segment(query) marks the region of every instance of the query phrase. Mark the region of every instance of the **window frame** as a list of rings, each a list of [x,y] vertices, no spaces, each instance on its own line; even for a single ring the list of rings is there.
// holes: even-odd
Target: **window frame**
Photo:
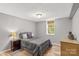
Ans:
[[[55,35],[55,28],[56,28],[55,24],[55,20],[47,20],[46,23],[46,34],[49,35]],[[54,21],[54,33],[50,34],[49,32],[48,34],[48,21]]]

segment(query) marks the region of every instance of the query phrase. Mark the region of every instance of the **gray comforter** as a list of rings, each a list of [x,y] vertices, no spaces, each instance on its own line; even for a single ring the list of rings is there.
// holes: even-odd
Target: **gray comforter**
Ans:
[[[23,39],[21,40],[29,42],[39,45],[48,40],[49,39],[42,39],[44,38],[37,39],[34,38],[30,39]]]
[[[21,39],[22,41],[21,40],[22,44],[22,48],[23,47],[29,50],[29,52],[30,52],[34,55],[43,55],[44,51],[48,48],[49,48],[51,44],[50,40],[42,38],[38,39],[33,38],[31,39]]]

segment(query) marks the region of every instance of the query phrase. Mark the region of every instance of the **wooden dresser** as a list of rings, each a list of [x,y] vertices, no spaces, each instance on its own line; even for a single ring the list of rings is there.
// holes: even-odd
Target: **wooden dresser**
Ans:
[[[76,40],[64,39],[65,40],[61,40],[61,56],[79,56],[79,42]]]

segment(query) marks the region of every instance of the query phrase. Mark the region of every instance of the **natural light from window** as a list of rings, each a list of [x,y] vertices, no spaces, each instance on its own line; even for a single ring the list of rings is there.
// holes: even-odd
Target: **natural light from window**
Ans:
[[[46,31],[47,35],[55,35],[55,20],[51,19],[53,20],[50,20],[46,21]]]

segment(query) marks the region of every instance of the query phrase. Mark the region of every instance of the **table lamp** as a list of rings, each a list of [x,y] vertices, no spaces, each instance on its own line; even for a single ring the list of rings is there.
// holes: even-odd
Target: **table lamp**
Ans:
[[[16,40],[16,32],[10,32],[10,36],[11,40]]]

